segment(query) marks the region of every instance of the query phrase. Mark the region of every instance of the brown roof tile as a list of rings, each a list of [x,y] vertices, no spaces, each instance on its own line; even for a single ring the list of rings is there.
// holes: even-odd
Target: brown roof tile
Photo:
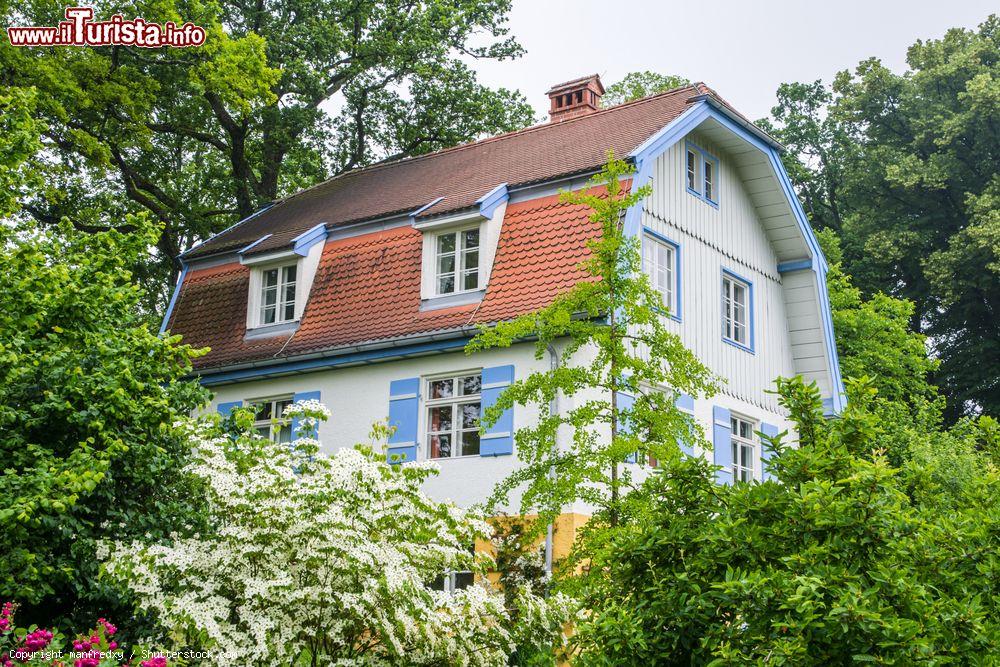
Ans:
[[[185,253],[187,259],[240,249],[268,234],[272,236],[252,249],[255,254],[286,247],[295,236],[321,223],[334,227],[348,223],[411,212],[442,196],[444,200],[433,209],[436,214],[465,209],[502,182],[514,187],[594,170],[604,163],[609,148],[622,158],[685,110],[693,96],[711,92],[702,84],[696,84],[556,123],[550,123],[417,157],[385,163],[346,173],[291,196]]]
[[[505,320],[547,305],[554,297],[587,276],[579,266],[589,253],[585,242],[599,232],[586,207],[561,203],[556,195],[511,204],[507,207],[490,280],[482,303],[428,311],[420,311],[421,232],[407,226],[327,242],[298,331],[269,339],[244,341],[249,269],[237,263],[188,272],[169,326],[173,332],[183,334],[185,342],[199,347],[210,346],[212,350],[194,363],[201,370],[254,361],[300,355],[321,350]]]

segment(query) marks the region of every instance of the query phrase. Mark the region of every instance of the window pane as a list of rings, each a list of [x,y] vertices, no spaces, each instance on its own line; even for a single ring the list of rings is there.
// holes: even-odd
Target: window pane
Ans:
[[[257,435],[262,438],[266,439],[270,438],[270,425],[265,426],[260,426],[256,428]]]
[[[276,441],[280,443],[290,443],[292,440],[292,430],[290,425],[282,425],[278,430],[277,434]]]
[[[438,285],[438,294],[448,294],[454,292],[455,288],[455,279],[453,275],[439,278]]]
[[[478,269],[479,264],[478,260],[479,256],[478,250],[468,250],[463,255],[463,269],[467,270]]]
[[[454,380],[450,379],[435,380],[430,383],[430,397],[433,399],[446,398],[451,397],[454,393]]]
[[[271,269],[263,272],[263,287],[276,287],[278,278],[278,269]]]
[[[474,229],[472,230],[466,230],[463,234],[463,249],[479,248],[479,229]]]
[[[696,190],[696,154],[692,151],[687,151],[687,187],[693,190]]]
[[[276,312],[276,308],[273,306],[262,309],[262,324],[270,324],[275,322]]]
[[[294,265],[284,267],[283,282],[296,282],[296,277],[297,267]]]
[[[469,272],[464,273],[462,287],[463,290],[474,290],[478,289],[478,270],[474,270]]]
[[[275,287],[264,288],[263,295],[263,304],[265,307],[272,306],[276,303],[277,295],[277,288]]]
[[[443,458],[452,456],[451,443],[451,435],[432,435],[430,438],[430,454],[431,458]]]
[[[480,436],[478,431],[468,431],[461,434],[462,442],[462,448],[461,455],[466,456],[474,456],[480,454]]]
[[[714,199],[714,164],[706,159],[705,164],[705,196],[710,199]]]
[[[275,402],[276,412],[276,416],[283,417],[285,411],[294,401],[286,399]]]
[[[460,407],[462,423],[461,424],[461,428],[465,429],[472,428],[478,428],[478,425],[480,413],[480,403],[476,403],[462,404]]]
[[[438,591],[445,591],[446,578],[450,575],[442,574],[435,579],[429,586],[430,589]]]
[[[437,250],[438,254],[449,253],[453,253],[455,250],[455,235],[453,234],[438,235]]]
[[[430,416],[429,423],[429,431],[434,432],[451,431],[453,421],[452,412],[452,405],[431,408],[429,412]]]
[[[438,257],[438,262],[437,269],[439,275],[453,273],[455,270],[455,257],[452,253],[448,255],[443,255]]]
[[[481,385],[481,375],[473,375],[471,376],[467,376],[460,379],[461,386],[460,387],[460,393],[463,395],[475,395],[480,393]]]
[[[474,574],[471,572],[456,572],[454,575],[454,589],[459,590],[467,588],[474,584]]]

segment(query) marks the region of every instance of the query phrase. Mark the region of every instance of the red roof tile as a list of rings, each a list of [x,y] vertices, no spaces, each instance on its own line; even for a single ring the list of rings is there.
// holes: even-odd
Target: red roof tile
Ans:
[[[331,227],[382,217],[409,213],[442,196],[444,200],[434,207],[434,213],[445,213],[471,207],[477,199],[502,183],[515,187],[598,169],[605,161],[609,148],[623,158],[649,137],[685,111],[694,96],[714,93],[702,84],[695,84],[560,122],[544,124],[414,158],[380,164],[344,174],[289,197],[185,253],[188,259],[240,249],[268,234],[273,235],[252,249],[254,254],[286,247],[293,237],[321,223]]]
[[[188,272],[169,326],[173,332],[183,334],[187,344],[212,347],[209,354],[196,360],[196,368],[201,370],[239,363],[292,356],[328,349],[506,320],[546,305],[557,295],[587,276],[579,264],[589,255],[585,240],[596,235],[600,228],[590,220],[587,207],[561,203],[556,195],[511,204],[507,207],[490,280],[481,303],[428,311],[420,311],[421,232],[407,226],[327,242],[298,331],[268,339],[244,340],[249,269],[237,263]]]

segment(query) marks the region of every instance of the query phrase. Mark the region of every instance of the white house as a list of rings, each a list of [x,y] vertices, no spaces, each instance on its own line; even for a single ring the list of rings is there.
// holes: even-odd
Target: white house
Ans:
[[[595,231],[583,208],[560,203],[557,192],[582,188],[605,161],[608,149],[636,164],[635,182],[652,184],[652,195],[627,213],[626,232],[641,237],[644,265],[669,307],[669,326],[726,383],[719,395],[699,401],[683,395],[677,403],[702,422],[715,450],[703,453],[724,467],[723,478],[760,478],[765,472],[755,431],[782,431],[789,423],[769,389],[776,377],[799,374],[818,384],[829,413],[837,413],[844,401],[825,283],[826,264],[779,159],[780,145],[701,83],[607,109],[600,108],[601,82],[593,75],[553,87],[549,123],[425,155],[349,172],[271,205],[181,255],[185,267],[162,325],[192,345],[212,347],[195,365],[200,381],[215,392],[213,407],[224,414],[240,404],[261,404],[260,428],[272,432],[270,417],[295,398],[319,398],[334,414],[322,428],[321,439],[336,448],[366,441],[372,423],[387,416],[396,427],[389,450],[408,459],[439,459],[443,474],[429,483],[429,493],[467,505],[481,500],[518,465],[513,432],[533,419],[532,410],[517,408],[480,438],[477,417],[512,380],[549,365],[548,359],[536,360],[532,343],[467,356],[462,349],[480,323],[497,322],[543,306],[582,277],[578,266]],[[287,438],[287,428],[271,435]]]

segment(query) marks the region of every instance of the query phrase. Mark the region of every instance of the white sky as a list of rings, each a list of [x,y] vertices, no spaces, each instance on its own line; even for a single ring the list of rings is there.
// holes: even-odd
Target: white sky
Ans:
[[[998,4],[980,0],[712,0],[708,2],[637,0],[514,0],[509,26],[527,53],[517,61],[472,63],[483,84],[521,89],[540,116],[548,112],[547,90],[552,84],[597,72],[607,86],[631,70],[650,70],[706,82],[752,120],[765,116],[775,102],[774,93],[781,82],[822,80],[829,82],[837,71],[853,67],[861,60],[874,55],[895,71],[904,71],[906,48],[918,39],[939,38],[950,27],[974,28],[992,12],[1000,12]]]

